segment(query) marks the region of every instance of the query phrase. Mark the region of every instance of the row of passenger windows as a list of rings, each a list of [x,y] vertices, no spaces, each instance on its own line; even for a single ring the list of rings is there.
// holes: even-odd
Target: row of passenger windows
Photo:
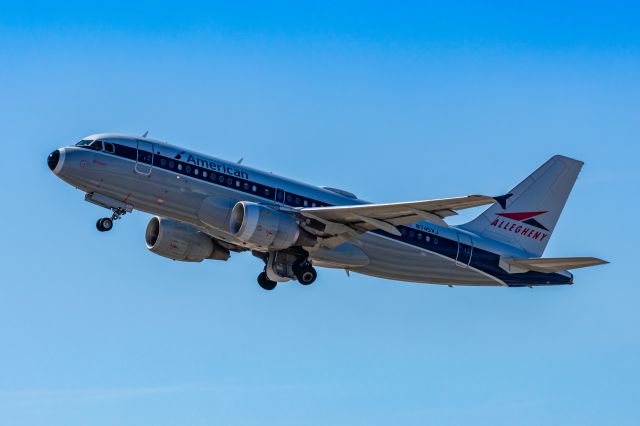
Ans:
[[[223,174],[219,174],[188,165],[184,165],[180,162],[171,161],[161,157],[160,162],[161,167],[168,168],[174,170],[183,171],[188,175],[199,177],[223,184],[230,187],[234,187],[245,192],[252,192],[265,197],[273,199],[273,189],[266,187],[262,187],[252,183]],[[287,204],[292,205],[306,207],[316,207],[325,206],[325,204],[297,196],[293,194],[287,193],[285,198],[284,192],[279,190],[276,196],[276,201]]]
[[[187,165],[185,167],[182,163],[160,158],[160,165],[163,167],[167,167],[173,170],[183,171],[189,175],[205,178],[215,182],[216,181],[222,184],[240,189],[257,193],[259,189],[257,185],[235,178],[222,174],[218,174]],[[270,196],[272,191],[268,188],[264,188],[263,193],[264,191],[265,196]]]
[[[321,207],[326,206],[326,204],[302,197],[290,193],[286,193],[286,197],[284,191],[278,190],[276,197],[276,201],[281,203],[290,205],[294,206],[307,207]]]
[[[433,241],[433,244],[438,244],[438,238],[422,232],[415,230],[411,228],[407,229],[406,227],[402,227],[401,232],[403,237],[407,237],[411,239],[415,239],[419,241],[424,241],[428,243]]]

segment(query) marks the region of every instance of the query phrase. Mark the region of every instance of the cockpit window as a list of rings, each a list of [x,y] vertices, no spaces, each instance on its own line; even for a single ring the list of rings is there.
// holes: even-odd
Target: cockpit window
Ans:
[[[102,141],[98,140],[82,140],[75,145],[77,146],[95,150],[100,151],[102,151],[103,147],[103,145]]]
[[[101,151],[103,147],[103,145],[102,141],[98,140],[97,140],[93,142],[88,146],[91,149],[98,150],[96,151]]]
[[[114,153],[115,151],[114,145],[113,144],[108,142],[104,142],[104,151],[108,153]]]

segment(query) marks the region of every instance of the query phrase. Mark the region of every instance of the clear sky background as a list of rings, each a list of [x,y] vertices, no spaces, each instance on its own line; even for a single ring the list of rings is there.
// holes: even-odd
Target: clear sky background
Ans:
[[[326,425],[331,424],[474,425],[636,425],[640,423],[640,285],[637,268],[640,102],[640,10],[635,2],[438,2],[288,3],[170,4],[113,2],[2,3],[0,10],[0,127],[3,152],[0,267],[0,425]],[[148,214],[130,214],[108,234],[97,233],[94,222],[106,212],[81,200],[83,194],[53,176],[44,162],[48,153],[94,132],[142,133],[148,129],[151,136],[180,145],[312,183],[343,187],[370,201],[397,201],[482,193],[502,194],[555,153],[572,156],[587,162],[547,250],[546,256],[601,256],[612,264],[576,272],[574,286],[527,289],[445,287],[392,282],[325,269],[309,288],[290,283],[266,293],[254,282],[262,263],[249,255],[237,255],[225,263],[180,264],[147,252],[143,237]],[[477,211],[452,221],[469,220]]]

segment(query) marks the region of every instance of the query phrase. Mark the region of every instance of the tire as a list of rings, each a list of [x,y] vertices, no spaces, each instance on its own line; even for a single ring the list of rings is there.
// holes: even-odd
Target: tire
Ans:
[[[266,272],[261,272],[263,273],[260,273],[257,280],[259,285],[262,289],[270,291],[274,289],[277,285],[277,282],[269,280],[266,274]]]
[[[96,223],[96,229],[100,232],[104,232],[106,231],[102,225],[102,219],[98,219]]]
[[[308,265],[309,266],[304,266],[300,268],[296,274],[296,277],[299,283],[303,285],[310,285],[316,280],[317,276],[317,271],[312,266]]]
[[[292,270],[295,276],[298,277],[298,275],[302,274],[306,267],[310,266],[309,262],[306,259],[302,258],[298,258],[292,265]]]
[[[104,218],[102,219],[101,220],[101,225],[105,232],[108,231],[110,231],[113,227],[113,222],[111,218]]]

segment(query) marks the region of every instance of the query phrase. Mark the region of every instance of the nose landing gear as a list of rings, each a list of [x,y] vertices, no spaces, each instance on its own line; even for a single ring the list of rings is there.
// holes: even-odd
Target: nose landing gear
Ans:
[[[96,223],[96,227],[98,231],[103,232],[110,231],[113,227],[113,221],[118,220],[125,214],[127,213],[127,210],[120,208],[112,208],[112,216],[99,219]]]
[[[105,232],[111,230],[113,226],[113,222],[112,219],[107,217],[108,218],[103,218],[99,219],[96,223],[96,227],[98,231],[103,232]]]

